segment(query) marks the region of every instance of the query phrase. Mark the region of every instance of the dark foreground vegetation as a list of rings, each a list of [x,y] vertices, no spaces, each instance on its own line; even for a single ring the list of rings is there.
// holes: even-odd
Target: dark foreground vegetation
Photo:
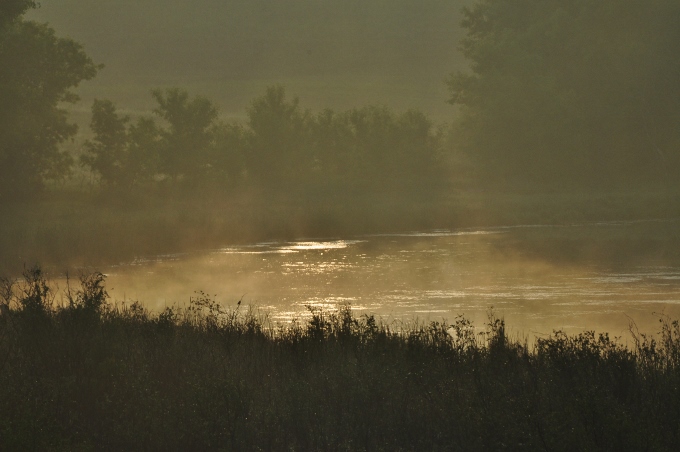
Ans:
[[[485,332],[479,333],[461,316],[452,323],[386,324],[370,316],[355,317],[348,305],[335,313],[313,312],[308,320],[276,327],[252,309],[224,309],[204,294],[198,294],[185,309],[169,308],[158,314],[149,313],[139,304],[116,306],[108,303],[103,276],[97,273],[81,276],[79,289],[68,288],[59,294],[51,289],[39,268],[32,268],[17,282],[2,280],[0,334],[0,450],[416,450],[673,450],[680,439],[680,330],[677,321],[663,321],[658,338],[633,333],[628,347],[619,340],[590,332],[571,337],[558,332],[531,345],[506,337],[504,322],[491,314]]]

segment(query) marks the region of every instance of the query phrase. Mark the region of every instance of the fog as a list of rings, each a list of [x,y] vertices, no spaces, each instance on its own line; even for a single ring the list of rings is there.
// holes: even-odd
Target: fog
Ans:
[[[419,108],[441,120],[449,119],[451,107],[446,105],[446,88],[443,81],[451,71],[466,66],[456,44],[463,34],[459,26],[461,6],[467,1],[321,1],[223,1],[203,0],[188,2],[183,0],[92,3],[80,0],[42,1],[40,8],[30,11],[27,17],[49,22],[62,36],[69,36],[82,44],[94,61],[106,65],[96,79],[81,87],[84,109],[95,98],[110,98],[126,109],[139,112],[150,108],[149,90],[156,87],[179,86],[211,98],[220,105],[223,115],[243,118],[249,102],[271,84],[280,83],[299,96],[307,107],[318,110],[323,108],[346,109],[369,104],[384,104],[398,109]]]
[[[554,329],[573,334],[592,329],[604,330],[618,336],[626,336],[632,323],[642,332],[654,333],[663,315],[677,316],[680,311],[680,265],[653,259],[636,258],[607,260],[593,255],[568,262],[548,261],[541,256],[508,248],[508,244],[521,239],[524,250],[542,241],[543,248],[569,238],[579,243],[579,234],[600,235],[630,234],[637,225],[626,223],[560,227],[541,227],[441,230],[425,233],[403,233],[355,236],[350,240],[274,241],[154,257],[107,268],[109,293],[120,307],[142,300],[149,309],[160,311],[168,307],[187,307],[191,298],[209,297],[227,307],[250,306],[274,324],[308,319],[314,309],[335,310],[348,302],[357,315],[373,314],[396,327],[417,322],[427,323],[464,315],[483,331],[490,308],[508,321],[511,334],[533,341],[534,336],[545,337]],[[543,236],[540,240],[526,237],[527,230],[533,236]],[[61,280],[57,282],[63,289],[67,281]]]
[[[479,320],[493,304],[523,331],[542,332],[555,328],[625,328],[628,315],[640,315],[651,329],[650,312],[676,312],[680,202],[677,174],[680,167],[679,5],[671,0],[648,2],[546,2],[371,0],[316,1],[234,0],[88,2],[84,0],[43,1],[38,9],[25,0],[13,0],[0,10],[0,163],[4,172],[0,184],[0,273],[19,278],[24,266],[43,265],[57,281],[66,273],[98,269],[110,276],[112,302],[137,298],[158,308],[160,299],[179,304],[197,290],[211,291],[225,304],[244,296],[283,320],[306,313],[306,305],[334,308],[342,300],[353,302],[357,311],[404,317],[468,314]],[[333,262],[293,247],[306,243],[352,243],[339,285]],[[483,231],[463,244],[411,239],[441,233],[450,238]],[[308,270],[293,297],[285,273]],[[276,278],[263,278],[262,261],[274,259]],[[607,300],[597,299],[602,280],[607,282]],[[425,248],[439,256],[433,262],[423,262]],[[390,272],[379,273],[384,258],[390,262]],[[407,302],[395,295],[398,290],[409,292]],[[460,245],[463,255],[445,251]],[[545,288],[528,294],[526,287]]]

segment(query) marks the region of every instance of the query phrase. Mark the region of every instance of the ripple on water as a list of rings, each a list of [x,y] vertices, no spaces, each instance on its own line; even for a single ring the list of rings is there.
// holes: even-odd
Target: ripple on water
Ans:
[[[216,253],[223,254],[229,254],[252,255],[279,254],[291,254],[298,253],[298,251],[290,249],[284,249],[262,250],[257,250],[255,251],[247,249],[233,248],[227,248],[225,249],[221,249]]]
[[[427,290],[422,293],[428,298],[435,298],[435,299],[439,298],[443,299],[458,298],[464,298],[470,295],[467,292],[459,290]]]
[[[366,242],[363,240],[338,240],[334,241],[311,241],[293,242],[284,246],[280,247],[280,249],[284,249],[297,251],[316,250],[323,250],[344,249],[356,244]]]
[[[495,244],[504,237],[492,234],[513,234],[512,228],[490,228],[483,230],[464,229],[363,236],[358,240],[325,240],[271,241],[248,245],[228,246],[211,252],[161,256],[148,259],[138,259],[126,266],[118,266],[106,273],[117,293],[133,293],[141,299],[177,302],[188,299],[197,287],[223,296],[247,293],[251,299],[262,301],[274,320],[288,320],[308,315],[307,305],[333,309],[345,300],[351,302],[353,309],[365,308],[377,313],[406,318],[414,314],[448,314],[449,318],[460,312],[469,315],[483,313],[492,305],[523,319],[551,315],[558,319],[569,317],[569,324],[579,323],[573,317],[582,316],[584,322],[602,322],[602,316],[592,317],[618,308],[660,311],[666,305],[669,310],[680,307],[680,268],[675,266],[651,265],[644,266],[622,265],[615,269],[604,269],[585,263],[579,268],[544,265],[520,257],[494,254]],[[569,234],[579,226],[562,227],[556,234]],[[530,325],[563,325],[552,321]]]
[[[311,275],[328,274],[335,272],[352,268],[354,266],[348,263],[334,260],[333,261],[317,262],[305,262],[285,263],[281,265],[283,270],[282,274],[286,275],[295,274]]]
[[[448,237],[475,235],[480,235],[501,234],[505,232],[498,230],[434,230],[434,231],[403,233],[375,234],[369,236],[371,237],[412,237],[416,238],[420,237],[425,238]]]

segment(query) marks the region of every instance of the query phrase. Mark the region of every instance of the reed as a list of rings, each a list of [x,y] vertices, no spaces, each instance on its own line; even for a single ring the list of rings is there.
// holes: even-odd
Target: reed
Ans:
[[[0,317],[0,450],[488,450],[511,449],[536,450],[672,450],[680,439],[680,328],[677,321],[661,318],[659,336],[644,336],[632,330],[631,346],[624,346],[621,340],[589,332],[572,337],[558,331],[531,346],[506,336],[504,321],[491,313],[484,332],[478,333],[464,316],[447,322],[389,324],[371,315],[355,316],[348,304],[333,312],[312,310],[310,319],[279,326],[257,311],[238,304],[225,309],[204,293],[197,293],[186,308],[170,307],[159,313],[148,312],[141,303],[113,304],[107,297],[104,277],[98,273],[82,275],[78,284],[57,293],[38,267],[27,269],[19,281],[1,280],[0,303],[5,306]]]

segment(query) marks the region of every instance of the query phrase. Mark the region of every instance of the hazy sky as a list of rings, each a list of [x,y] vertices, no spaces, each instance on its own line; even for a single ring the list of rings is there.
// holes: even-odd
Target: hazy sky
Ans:
[[[464,1],[420,1],[406,0],[338,1],[298,0],[283,2],[272,0],[225,1],[209,0],[151,0],[100,2],[81,0],[45,0],[39,9],[29,13],[29,17],[48,22],[62,35],[69,36],[82,43],[95,61],[107,65],[95,81],[84,85],[81,91],[85,102],[95,97],[111,98],[124,108],[145,110],[152,102],[148,92],[156,86],[180,86],[214,99],[227,115],[241,115],[251,99],[272,83],[281,83],[307,107],[345,109],[370,103],[385,104],[399,109],[418,108],[444,121],[450,113],[443,81],[450,72],[460,67],[463,61],[456,49],[460,34],[459,11]]]

